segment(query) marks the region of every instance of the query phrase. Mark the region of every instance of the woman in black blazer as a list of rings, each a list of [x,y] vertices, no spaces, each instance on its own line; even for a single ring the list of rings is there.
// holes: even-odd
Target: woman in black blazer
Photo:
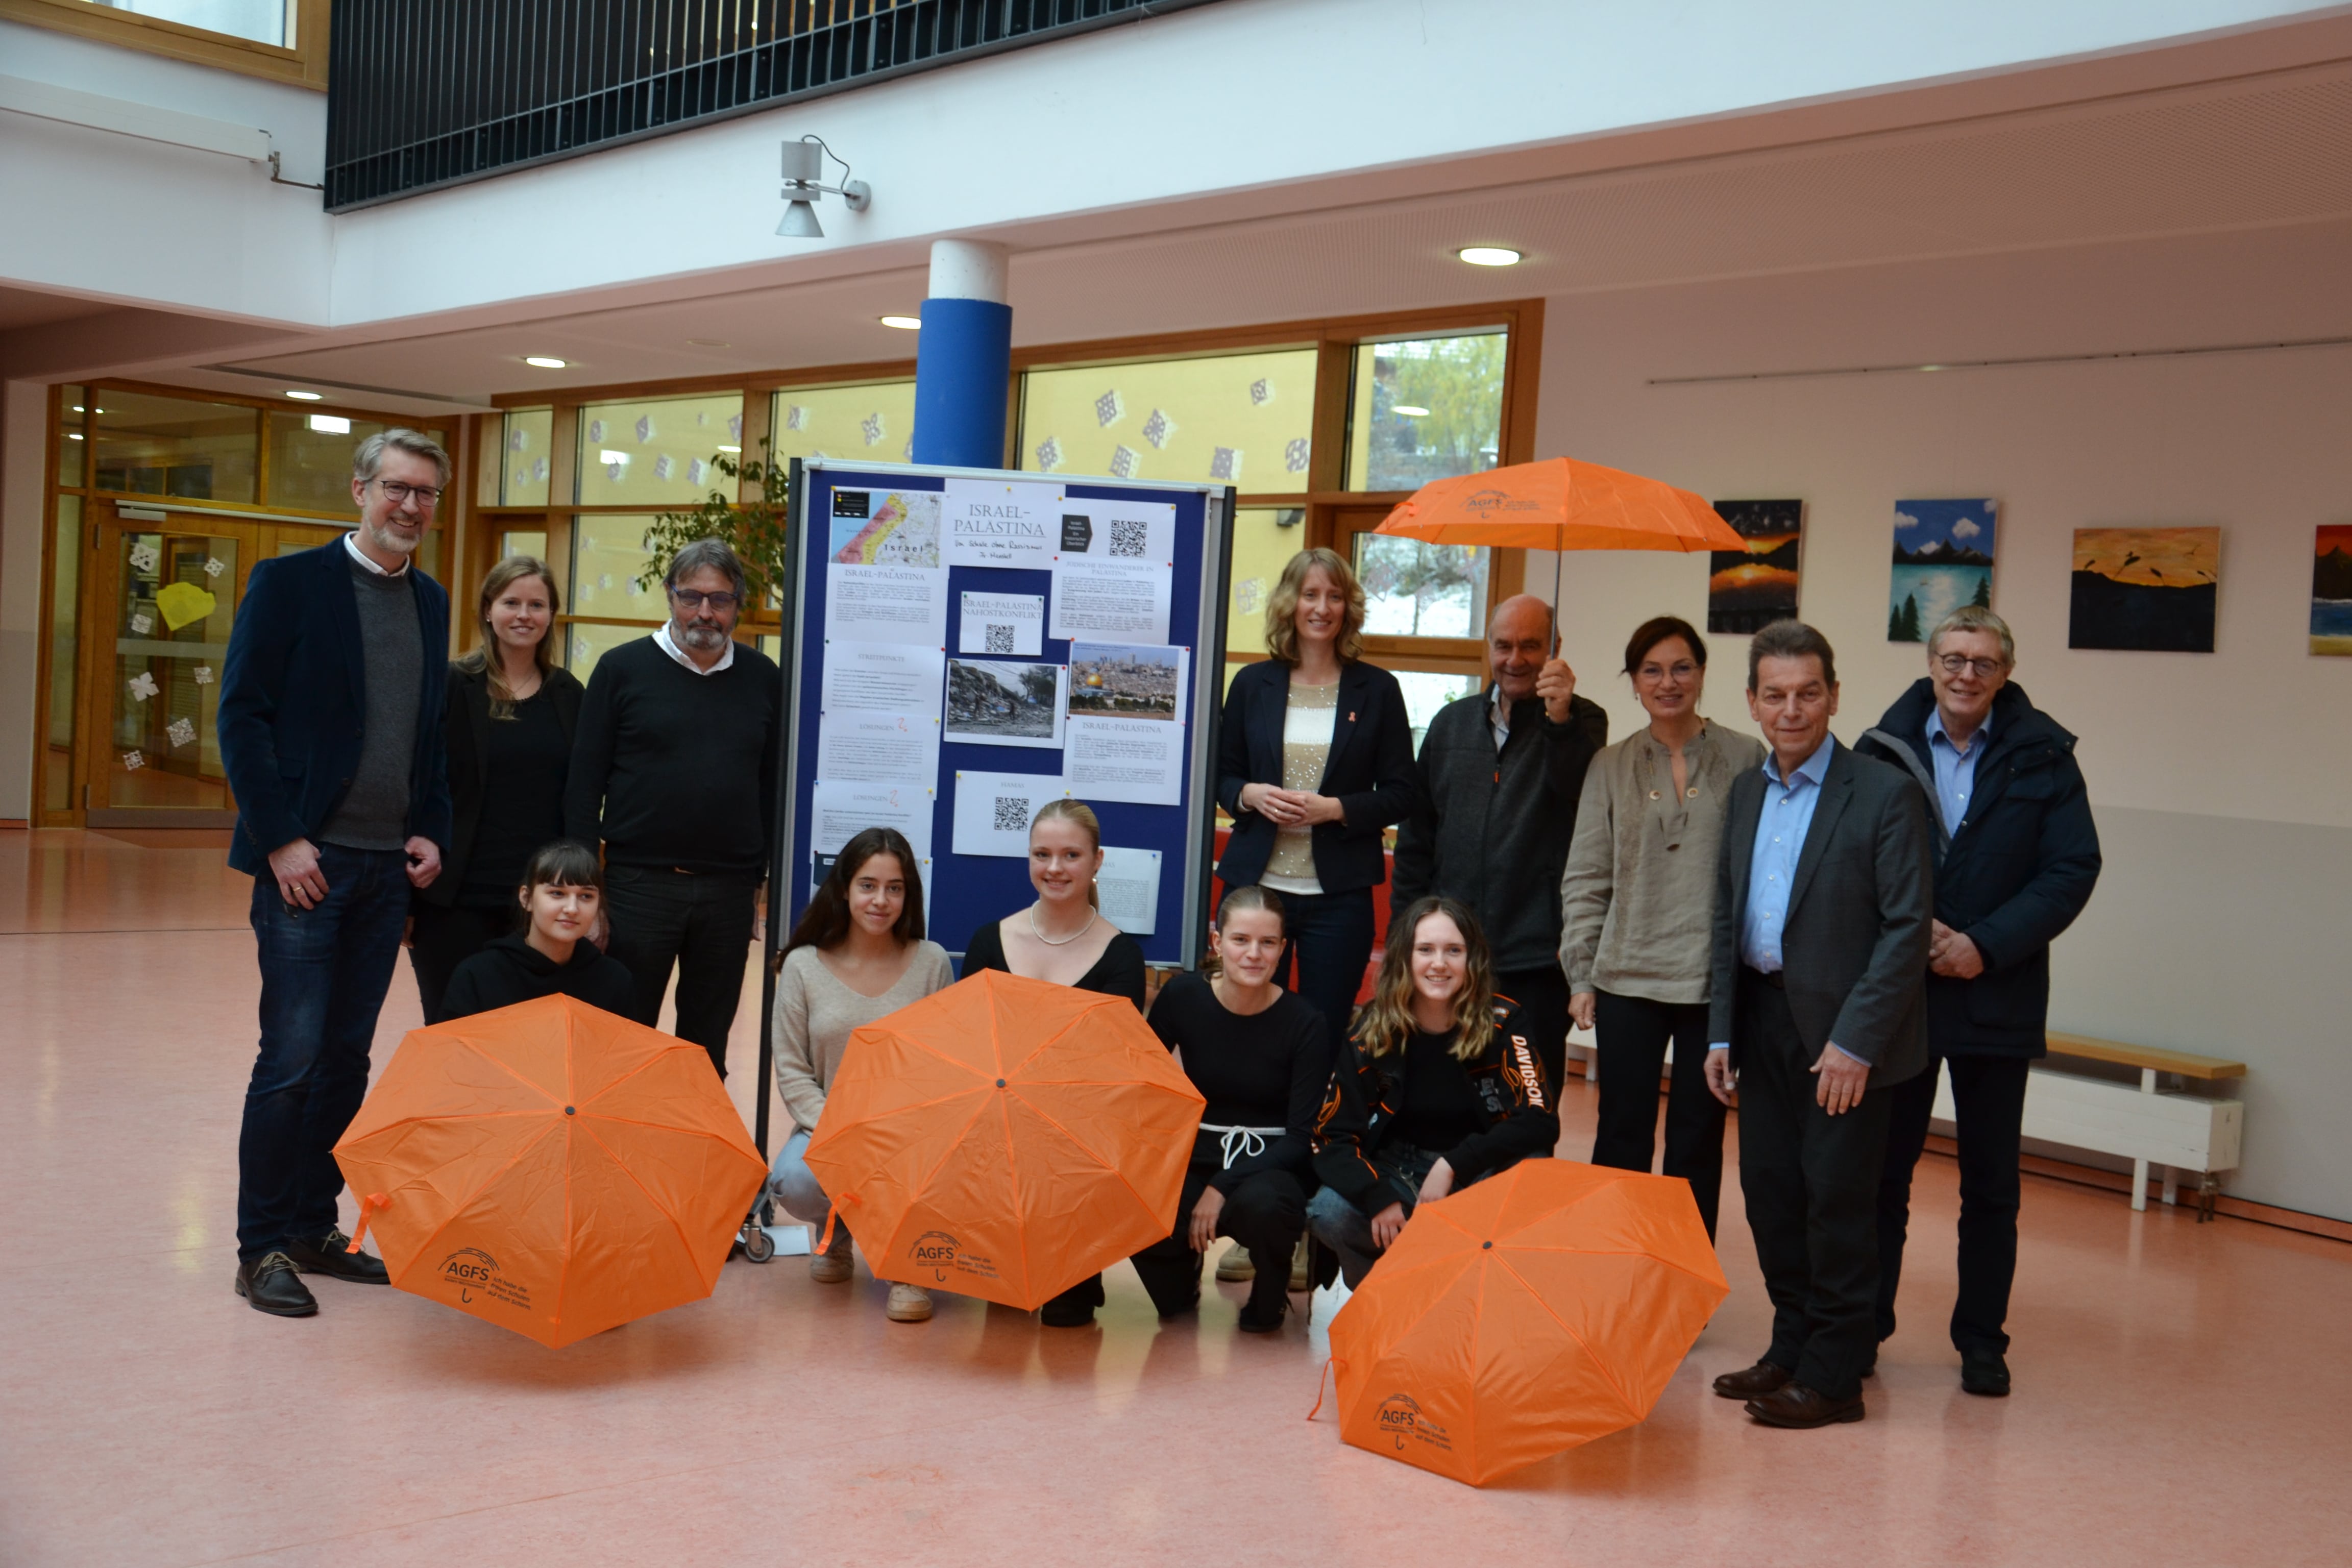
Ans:
[[[494,565],[486,577],[477,608],[482,645],[449,665],[445,731],[455,826],[441,873],[431,885],[413,894],[411,954],[426,1023],[441,1022],[445,992],[458,965],[517,927],[523,873],[535,850],[564,837],[562,801],[583,687],[576,678],[551,662],[551,636],[560,601],[550,567],[532,556],[509,556]]]
[[[1277,979],[1321,1013],[1333,1057],[1345,1036],[1374,939],[1373,887],[1384,880],[1383,829],[1408,816],[1417,791],[1409,717],[1400,685],[1391,673],[1360,660],[1364,593],[1344,557],[1319,546],[1292,557],[1268,601],[1265,639],[1272,658],[1242,668],[1228,689],[1220,733],[1218,799],[1235,824],[1216,873],[1228,888],[1262,884],[1282,894],[1291,947]]]

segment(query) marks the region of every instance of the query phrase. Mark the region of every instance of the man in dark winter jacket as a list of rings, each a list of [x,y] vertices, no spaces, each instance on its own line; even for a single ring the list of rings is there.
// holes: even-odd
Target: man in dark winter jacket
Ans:
[[[2050,945],[2088,903],[2102,862],[2084,780],[2073,754],[2076,741],[2009,681],[2015,653],[2010,628],[1989,609],[1970,605],[1944,617],[1928,639],[1928,678],[1913,684],[1855,750],[1907,769],[1927,793],[1936,830],[1935,914],[1927,991],[1930,1069],[1895,1089],[1879,1202],[1880,1281],[1876,1330],[1882,1342],[1892,1334],[1913,1169],[1923,1147],[1937,1091],[1936,1058],[1948,1063],[1957,1120],[1961,1201],[1958,1226],[1958,1293],[1949,1326],[1967,1392],[2000,1397],[2010,1392],[2005,1321],[2015,1266],[2021,1128],[2029,1063],[2045,1054]]]
[[[1493,952],[1496,990],[1517,1004],[1521,1024],[1556,1093],[1563,1073],[1569,997],[1558,957],[1562,921],[1559,890],[1587,768],[1607,741],[1607,714],[1597,703],[1575,695],[1575,673],[1559,657],[1550,607],[1539,598],[1521,594],[1497,605],[1489,622],[1488,650],[1493,682],[1485,692],[1447,704],[1433,720],[1421,747],[1419,805],[1398,828],[1391,904],[1398,911],[1432,894],[1459,900],[1477,913]]]

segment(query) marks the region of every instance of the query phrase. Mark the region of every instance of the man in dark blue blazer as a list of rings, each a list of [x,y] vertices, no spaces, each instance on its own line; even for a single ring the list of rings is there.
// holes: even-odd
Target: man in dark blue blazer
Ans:
[[[250,912],[261,973],[259,1053],[247,1090],[239,1144],[237,1293],[257,1310],[278,1316],[311,1316],[317,1302],[298,1275],[316,1272],[368,1284],[388,1282],[381,1261],[349,1250],[337,1219],[342,1180],[331,1152],[365,1095],[375,1022],[394,972],[411,894],[435,879],[452,824],[442,742],[449,609],[446,593],[411,563],[450,475],[447,455],[425,435],[396,428],[368,438],[355,452],[352,488],[361,523],[339,542],[257,565],[239,607],[225,664],[216,726],[226,773],[240,812],[228,863],[255,878]]]

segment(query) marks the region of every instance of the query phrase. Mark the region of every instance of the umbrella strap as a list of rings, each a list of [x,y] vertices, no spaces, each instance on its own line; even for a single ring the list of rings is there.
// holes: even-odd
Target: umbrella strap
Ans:
[[[1319,1412],[1323,1401],[1324,1373],[1334,1367],[1344,1368],[1347,1363],[1344,1358],[1327,1356],[1322,1368],[1318,1369],[1318,1398],[1307,1419],[1312,1422]],[[1336,1381],[1333,1387],[1336,1393]]]
[[[366,1235],[374,1211],[387,1207],[390,1201],[386,1194],[377,1193],[365,1195],[360,1202],[360,1215],[356,1229],[348,1245],[347,1251],[354,1254],[359,1252],[362,1240]]]
[[[828,1205],[827,1216],[814,1250],[819,1256],[829,1253],[841,1205],[845,1203],[855,1203],[858,1201],[855,1194],[844,1194],[839,1199]]]

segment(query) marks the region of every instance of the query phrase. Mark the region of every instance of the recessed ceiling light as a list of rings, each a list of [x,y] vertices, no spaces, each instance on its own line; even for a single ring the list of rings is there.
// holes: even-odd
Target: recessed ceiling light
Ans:
[[[68,440],[81,441],[85,439],[84,434],[77,432],[68,432]]]
[[[704,338],[690,338],[684,341],[690,346],[717,349],[723,349],[731,345],[725,341]]]
[[[1496,247],[1469,247],[1457,251],[1459,258],[1468,264],[1487,267],[1506,267],[1517,264],[1522,259],[1522,252],[1512,248]]]
[[[301,401],[311,402],[322,400],[322,395],[314,392],[293,390],[289,390],[284,394],[289,398]]]
[[[524,357],[524,363],[534,367],[545,369],[566,369],[568,362],[561,358],[550,356],[532,355]]]
[[[1402,405],[1392,405],[1390,411],[1394,415],[1410,417],[1419,417],[1427,416],[1430,411],[1427,407]]]
[[[922,323],[919,317],[894,314],[879,317],[880,322],[887,327],[902,330],[919,330]]]
[[[308,416],[308,428],[315,433],[343,435],[351,433],[352,422],[349,417],[318,414]]]
[[[620,451],[609,449],[602,449],[599,453],[599,461],[609,464],[626,464],[630,460],[628,455]]]
[[[719,445],[717,450],[723,453],[740,454],[741,447],[737,445]]]

